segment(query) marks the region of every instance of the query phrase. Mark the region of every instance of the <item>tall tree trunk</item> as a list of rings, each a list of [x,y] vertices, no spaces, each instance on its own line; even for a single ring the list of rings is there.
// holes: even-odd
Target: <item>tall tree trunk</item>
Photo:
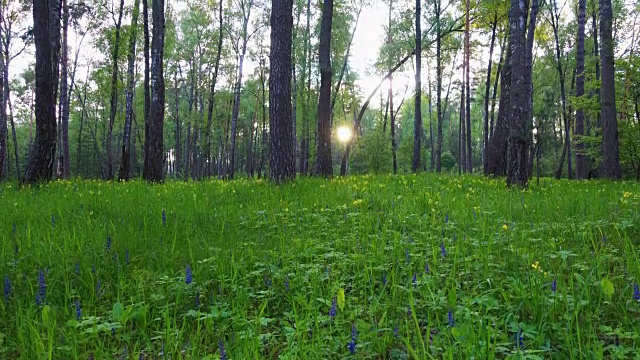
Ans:
[[[330,52],[333,11],[333,0],[323,0],[323,4],[320,35],[319,54],[320,78],[320,92],[318,108],[318,117],[317,170],[319,176],[330,178],[333,174],[331,151],[331,95],[332,73]],[[275,134],[271,131],[271,135]]]
[[[309,84],[311,75],[310,72],[311,59],[310,38],[310,6],[311,8],[310,0],[307,0],[306,11],[306,22],[304,44],[303,67],[303,73],[302,77],[303,87],[307,90],[306,97],[303,97],[303,123],[302,138],[300,146],[300,163],[299,168],[301,175],[307,175],[308,171],[309,143],[308,144],[309,113],[310,99],[309,88],[307,88],[307,78],[309,78]],[[310,71],[306,71],[308,67]]]
[[[465,91],[465,78],[464,74],[466,69],[466,65],[463,65],[463,77],[461,89],[460,105],[459,132],[458,136],[459,158],[458,170],[459,174],[467,171],[467,150],[465,142],[466,136],[466,120]],[[463,59],[463,64],[465,61]]]
[[[133,101],[135,90],[135,79],[134,75],[135,70],[136,50],[137,28],[139,13],[139,0],[135,0],[132,14],[131,27],[129,37],[129,49],[127,58],[128,62],[127,75],[126,106],[125,120],[123,136],[121,159],[119,173],[119,180],[128,180],[130,176],[130,157],[131,159],[130,145],[131,131],[133,115]]]
[[[180,84],[178,78],[178,69],[180,65],[176,63],[176,68],[174,74],[174,85],[175,119],[175,151],[174,153],[175,163],[174,167],[175,177],[179,178],[181,173],[182,167],[181,168],[182,160],[182,138],[180,112]]]
[[[507,174],[507,185],[512,186],[526,187],[528,180],[527,170],[528,142],[528,136],[529,130],[527,129],[528,115],[526,111],[528,101],[526,83],[527,72],[526,59],[526,11],[524,0],[511,0],[510,18],[511,58],[511,84],[510,93],[508,153]]]
[[[466,113],[465,111],[466,119],[466,132],[467,162],[466,164],[467,172],[472,173],[473,171],[472,137],[471,119],[470,114],[471,98],[470,94],[471,90],[470,85],[470,31],[470,7],[469,0],[466,0],[465,41],[465,84],[466,88],[465,99]]]
[[[5,172],[8,174],[7,167],[7,140],[8,132],[6,115],[6,111],[4,107],[6,100],[4,88],[5,83],[4,78],[6,63],[4,56],[4,52],[0,50],[0,65],[2,66],[2,70],[0,73],[0,94],[2,94],[2,99],[0,99],[1,106],[0,107],[0,181],[3,180]],[[5,5],[0,5],[0,21],[4,20],[4,13]]]
[[[393,173],[397,175],[397,157],[396,134],[396,129],[394,108],[393,97],[393,74],[389,78],[389,88],[388,92],[389,100],[390,122],[390,132],[392,155]],[[392,28],[392,9],[393,1],[389,1],[389,6],[388,34],[388,44],[390,47],[393,46]],[[392,66],[392,56],[390,53],[388,65],[390,69]],[[417,54],[417,47],[416,52]]]
[[[17,139],[16,129],[13,112],[12,105],[10,98],[8,99],[9,111],[9,120],[11,125],[13,145],[16,168],[16,176],[20,182],[22,177],[21,174],[20,163],[18,142]],[[5,84],[6,87],[6,81]],[[636,108],[637,111],[637,105]]]
[[[513,42],[513,37],[509,34],[507,45],[505,49],[505,59],[502,67],[501,80],[501,85],[498,115],[493,134],[490,140],[489,155],[489,175],[494,176],[505,176],[507,165],[507,147],[509,135],[509,128],[510,96],[512,81],[512,73],[511,62]]]
[[[293,151],[293,139],[291,105],[291,74],[293,11],[293,3],[289,0],[272,0],[272,9],[270,21],[271,27],[271,32],[269,92],[269,125],[271,148],[269,159],[269,178],[277,183],[295,179],[295,159]],[[329,98],[326,99],[328,105]]]
[[[68,34],[69,12],[67,0],[62,0],[62,10],[63,14],[62,19],[62,48],[61,65],[60,88],[60,96],[59,105],[60,109],[61,139],[60,163],[62,179],[68,179],[70,175],[69,142],[69,105],[68,68]]]
[[[488,159],[487,152],[489,140],[489,101],[491,86],[492,59],[494,48],[498,18],[497,12],[495,12],[492,27],[492,34],[490,43],[489,54],[489,58],[487,72],[487,79],[485,85],[484,114],[484,134],[482,158],[483,160],[483,170],[485,175],[488,175]]]
[[[52,39],[57,37],[53,33],[54,27],[50,23],[50,7],[49,0],[33,0],[33,29],[36,52],[36,99],[35,103],[36,125],[36,133],[23,179],[25,183],[35,183],[50,180],[52,175],[56,144],[56,138],[55,89],[56,85],[53,70],[54,54],[53,49],[56,45],[52,43]],[[56,11],[54,7],[51,11]]]
[[[52,65],[52,76],[54,88],[53,87],[54,103],[54,109],[56,100],[58,97],[58,90],[60,70],[59,66],[60,61],[61,43],[61,15],[62,13],[61,0],[48,0],[49,8],[49,19],[48,17],[50,34]]]
[[[148,135],[145,139],[145,159],[144,163],[143,176],[145,180],[153,182],[159,182],[163,180],[164,174],[164,159],[163,136],[164,110],[165,90],[163,68],[164,33],[165,25],[164,0],[152,0],[152,16],[153,24],[151,58],[151,82],[152,100],[149,115],[149,126]]]
[[[584,94],[585,48],[585,35],[586,13],[586,0],[578,0],[578,25],[577,44],[576,67],[576,98],[581,98]],[[580,137],[584,135],[585,115],[580,106],[577,106],[576,113],[575,134],[578,138],[576,145],[576,179],[586,179],[588,170],[587,167],[587,158],[584,152],[584,145]]]
[[[525,57],[526,72],[525,73],[525,81],[524,85],[526,90],[524,106],[525,104],[524,112],[526,115],[526,132],[527,148],[531,151],[526,169],[527,173],[527,178],[531,178],[533,166],[533,159],[535,155],[535,148],[533,142],[533,81],[532,76],[534,39],[539,5],[539,0],[531,0],[531,8],[529,12],[529,21],[526,38]]]
[[[551,21],[554,34],[556,55],[557,68],[560,84],[562,107],[562,114],[564,122],[565,134],[565,150],[568,154],[567,158],[568,172],[568,178],[572,179],[573,175],[572,168],[571,139],[570,134],[570,121],[567,112],[567,106],[565,86],[564,82],[566,74],[566,69],[563,70],[563,66],[561,60],[561,55],[558,31],[559,31],[559,12],[558,12],[556,0],[552,0],[552,8]],[[563,166],[562,158],[556,173],[556,178],[560,178]]]
[[[149,135],[149,130],[151,126],[149,115],[150,111],[151,101],[150,72],[150,44],[149,21],[148,0],[141,0],[143,7],[143,19],[144,59],[144,77],[143,81],[144,95],[144,138],[146,139]],[[146,158],[146,150],[143,149],[144,155]],[[144,171],[144,162],[143,164],[143,173]]]
[[[599,0],[600,10],[600,35],[602,43],[601,54],[601,84],[600,95],[602,126],[602,137],[603,135],[602,148],[603,159],[601,167],[602,176],[609,179],[621,179],[621,170],[619,158],[619,146],[617,117],[615,96],[614,69],[614,43],[612,35],[612,31],[613,13],[611,0]]]
[[[504,55],[506,50],[508,31],[504,31],[504,35],[500,45],[501,51],[497,69],[496,70],[496,77],[494,81],[493,87],[492,100],[491,111],[491,115],[489,127],[489,140],[487,152],[489,152],[489,147],[491,143],[494,131],[495,110],[498,86],[501,78],[502,73],[502,69],[504,65]]]
[[[115,25],[115,41],[113,45],[111,83],[111,89],[110,114],[108,126],[107,141],[106,139],[107,147],[107,166],[106,179],[109,180],[114,178],[114,156],[112,147],[113,137],[113,128],[117,111],[118,99],[118,91],[117,87],[118,77],[118,63],[121,32],[120,32],[124,6],[124,0],[120,0],[120,5],[118,19]]]
[[[441,172],[442,163],[441,165],[443,139],[443,123],[441,99],[442,91],[442,70],[441,47],[441,35],[440,12],[440,0],[434,0],[435,10],[434,8],[436,27],[436,102],[437,124],[437,140],[435,150],[436,172]]]
[[[82,105],[81,110],[77,144],[76,153],[76,169],[78,175],[81,175],[82,143],[83,126],[86,113],[87,88],[88,82],[89,66],[87,69],[87,77],[83,85],[83,93],[82,98],[79,99]]]
[[[421,152],[422,124],[422,109],[421,102],[422,98],[421,79],[421,57],[422,53],[421,48],[422,46],[421,41],[422,37],[421,28],[421,0],[416,0],[415,19],[415,24],[416,30],[415,34],[416,48],[416,60],[415,64],[416,68],[415,77],[415,93],[414,128],[414,145],[413,154],[412,171],[415,173],[419,171],[421,162]]]

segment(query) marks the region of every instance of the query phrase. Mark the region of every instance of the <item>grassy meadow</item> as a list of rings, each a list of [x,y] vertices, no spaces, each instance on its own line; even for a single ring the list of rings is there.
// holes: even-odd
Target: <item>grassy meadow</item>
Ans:
[[[148,185],[140,180],[125,184],[90,181],[55,182],[35,188],[20,189],[14,184],[0,185],[0,275],[3,279],[3,296],[0,300],[0,359],[549,359],[640,359],[640,344],[640,184],[543,180],[526,191],[505,188],[504,181],[472,176],[460,177],[427,175],[369,176],[332,180],[303,179],[279,188],[262,181],[169,182],[163,185]]]

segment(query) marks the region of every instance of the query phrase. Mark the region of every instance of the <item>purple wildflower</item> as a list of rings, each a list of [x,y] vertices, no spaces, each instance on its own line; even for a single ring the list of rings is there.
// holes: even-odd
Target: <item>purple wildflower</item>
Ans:
[[[75,262],[74,270],[76,277],[79,278],[80,274],[80,265],[78,261]]]
[[[43,269],[39,270],[38,279],[38,290],[36,294],[36,304],[39,305],[43,305],[45,301],[46,293],[46,284],[45,273]]]
[[[90,353],[88,357],[88,360],[95,360],[95,358],[93,354],[94,353]]]
[[[516,348],[520,349],[524,347],[524,338],[523,340],[522,330],[519,328],[516,334],[515,338]]]
[[[417,285],[417,274],[414,272],[412,280],[414,287],[418,286]]]
[[[290,284],[288,275],[286,275],[284,280],[284,284],[286,291],[290,291]]]
[[[397,322],[394,326],[394,336],[395,338],[399,338],[399,328]]]
[[[386,285],[387,281],[387,277],[386,273],[383,273],[382,276],[382,280],[383,286]]]
[[[106,251],[109,252],[110,252],[112,244],[112,238],[109,236],[107,236],[106,245]]]
[[[355,324],[352,325],[351,334],[351,340],[347,345],[350,354],[355,355],[356,351],[356,347],[357,331],[355,325]]]
[[[5,275],[4,280],[4,288],[3,286],[4,293],[4,297],[5,301],[8,301],[12,291],[12,287],[9,276],[7,275]]]
[[[336,316],[337,310],[337,299],[334,297],[332,300],[331,309],[330,307],[329,314],[330,318],[332,319]]]
[[[409,263],[410,263],[410,254],[409,249],[405,249],[405,254],[406,262]]]
[[[128,266],[130,263],[130,254],[128,249],[126,249],[125,254],[125,261]]]
[[[444,258],[446,256],[447,252],[445,247],[444,242],[441,242],[440,248],[442,257]]]
[[[556,292],[557,290],[557,280],[555,277],[552,282],[551,287],[552,292]]]
[[[164,208],[162,211],[162,222],[163,226],[166,226],[166,212]]]
[[[225,350],[223,341],[221,339],[218,343],[220,355],[220,360],[227,360],[227,355]]]
[[[271,278],[267,275],[266,274],[263,276],[263,280],[264,282],[266,287],[269,288],[272,286],[272,282]]]
[[[455,323],[453,314],[451,310],[449,310],[448,315],[448,323],[449,327],[454,327]]]
[[[187,285],[191,284],[193,280],[192,270],[191,269],[190,265],[187,265],[186,268],[186,272],[185,281]]]
[[[16,229],[16,225],[14,222],[12,225],[12,229],[13,235],[16,235],[17,227]]]
[[[75,307],[76,319],[79,321],[82,316],[82,312],[81,305],[80,301],[76,299],[75,303]]]
[[[429,274],[430,273],[430,269],[428,261],[425,264],[425,270],[424,270],[426,274]]]
[[[637,301],[640,301],[640,288],[638,284],[639,283],[634,283],[633,292],[633,299]]]
[[[54,227],[55,227],[55,216],[53,213],[51,216],[51,226]]]
[[[447,212],[445,215],[445,223],[447,223],[448,225],[449,219],[449,215]]]

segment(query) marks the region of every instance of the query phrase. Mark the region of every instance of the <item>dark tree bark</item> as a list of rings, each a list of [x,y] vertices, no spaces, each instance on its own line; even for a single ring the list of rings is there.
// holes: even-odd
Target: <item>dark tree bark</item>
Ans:
[[[143,24],[144,54],[144,77],[143,81],[144,95],[144,128],[145,140],[149,135],[149,130],[150,126],[149,119],[150,106],[151,102],[150,93],[151,89],[150,84],[150,44],[149,21],[148,0],[141,0],[143,8]],[[144,164],[143,169],[144,171]]]
[[[123,136],[121,159],[119,173],[119,179],[125,181],[130,178],[130,160],[131,156],[130,145],[131,132],[133,116],[133,101],[135,90],[135,79],[134,75],[135,70],[136,50],[137,28],[139,13],[139,0],[135,0],[132,13],[131,26],[129,37],[129,49],[127,57],[128,62],[127,75],[126,106],[125,120]]]
[[[585,35],[586,13],[586,0],[578,0],[578,25],[577,44],[576,67],[576,97],[579,98],[584,95],[584,85],[585,81],[584,76],[585,66],[584,62],[585,52]],[[576,145],[576,179],[586,179],[588,171],[587,167],[588,163],[587,158],[584,153],[584,144],[580,141],[580,137],[584,135],[585,115],[582,109],[579,106],[576,110],[575,134],[578,138]]]
[[[2,66],[2,70],[0,73],[0,94],[2,94],[2,99],[0,99],[2,106],[0,109],[0,182],[4,177],[6,171],[8,175],[7,166],[7,139],[8,131],[7,124],[6,113],[4,105],[5,101],[4,90],[4,83],[5,85],[4,77],[6,65],[5,66],[4,52],[0,50],[0,66]],[[3,11],[5,6],[0,6],[0,21],[3,21],[4,17]]]
[[[562,151],[567,153],[567,160],[568,178],[572,179],[573,175],[572,166],[572,153],[569,118],[567,112],[567,108],[566,93],[564,81],[566,76],[566,69],[563,69],[563,65],[561,59],[561,54],[558,31],[559,31],[559,12],[558,12],[556,0],[552,0],[552,5],[551,22],[554,34],[557,69],[559,78],[561,94],[562,112],[564,122],[565,136],[565,149]],[[560,178],[562,172],[564,155],[556,172],[556,178]]]
[[[467,160],[466,133],[466,117],[465,94],[465,78],[466,64],[464,64],[465,60],[463,60],[463,76],[460,98],[460,110],[459,127],[458,140],[459,156],[458,169],[459,175],[467,171]]]
[[[329,178],[333,176],[331,149],[331,95],[332,73],[330,53],[332,20],[333,14],[333,0],[324,0],[323,4],[320,35],[319,54],[320,76],[320,92],[318,108],[318,117],[317,170],[317,175]]]
[[[49,25],[52,59],[52,71],[54,103],[55,108],[55,102],[58,97],[58,90],[60,70],[59,66],[60,61],[61,43],[61,15],[62,13],[61,0],[48,0],[49,8],[48,7],[49,15]]]
[[[436,172],[441,172],[441,163],[443,140],[443,128],[442,105],[441,101],[442,89],[442,70],[441,47],[441,39],[440,8],[441,5],[440,0],[434,0],[434,8],[436,27],[436,102],[437,124],[437,138],[435,150]]]
[[[504,65],[504,56],[506,49],[507,41],[508,31],[504,31],[504,35],[500,45],[501,49],[501,53],[496,71],[496,77],[494,81],[492,99],[491,111],[491,115],[489,127],[489,140],[487,152],[489,151],[489,147],[491,143],[494,131],[495,110],[497,94],[497,91],[500,79],[501,79],[502,69]]]
[[[124,8],[124,0],[120,0],[120,5],[118,17],[115,26],[115,41],[113,47],[112,62],[111,85],[111,91],[110,112],[106,144],[107,154],[107,164],[106,179],[109,180],[114,178],[114,156],[112,147],[113,139],[113,128],[117,111],[118,99],[117,83],[118,81],[118,62],[120,42],[121,32],[121,26]]]
[[[211,82],[208,103],[206,134],[206,158],[209,163],[212,163],[211,154],[211,136],[213,117],[213,112],[215,96],[215,90],[217,82],[222,48],[223,40],[223,1],[219,1],[218,16],[219,25],[218,40],[216,49],[216,56],[214,64],[214,73]]]
[[[428,98],[429,116],[429,137],[430,157],[430,161],[429,168],[432,173],[435,169],[435,152],[433,128],[432,113],[432,82],[430,74],[430,68],[431,67],[427,66],[429,94]]]
[[[68,34],[69,10],[67,0],[62,0],[62,10],[63,14],[62,19],[62,48],[61,65],[60,88],[60,101],[59,99],[61,132],[60,154],[59,165],[61,169],[60,174],[63,179],[68,179],[70,175],[69,134],[69,109],[70,105],[69,100],[68,71]]]
[[[23,182],[32,184],[37,182],[50,180],[52,175],[56,146],[56,130],[55,99],[55,79],[53,74],[54,66],[53,49],[56,45],[51,40],[57,37],[53,34],[54,28],[50,23],[50,5],[49,0],[33,0],[33,17],[34,23],[33,28],[36,51],[36,99],[35,103],[36,125],[36,132],[35,139],[30,152]],[[51,11],[56,11],[54,7]]]
[[[501,85],[499,105],[497,119],[493,134],[490,140],[489,155],[489,162],[488,173],[492,176],[505,176],[507,164],[507,146],[509,134],[509,123],[510,95],[512,80],[512,72],[511,63],[513,40],[511,35],[509,34],[507,45],[505,49],[505,57],[501,75]]]
[[[421,64],[422,46],[421,41],[422,37],[421,30],[421,0],[416,0],[415,19],[415,23],[416,31],[415,35],[416,47],[416,59],[415,64],[416,68],[415,77],[415,93],[414,128],[414,145],[413,154],[412,171],[415,173],[419,171],[421,162],[421,152],[422,124],[422,111],[421,102],[422,98],[421,79]]]
[[[466,3],[465,36],[465,72],[464,76],[466,89],[464,102],[466,107],[465,117],[466,123],[466,145],[467,149],[466,153],[467,157],[466,168],[469,173],[473,173],[472,136],[470,111],[471,113],[471,99],[470,94],[471,90],[470,85],[470,7],[469,0],[466,0],[465,5]]]
[[[602,176],[609,179],[621,179],[621,170],[619,158],[619,150],[618,129],[615,96],[614,69],[614,43],[612,35],[612,31],[613,13],[611,0],[599,0],[600,10],[600,37],[602,42],[601,55],[601,82],[600,95],[602,126],[602,134],[603,138],[602,147],[603,159],[601,167]]]
[[[76,151],[76,167],[78,175],[81,175],[82,143],[82,137],[83,131],[84,121],[86,114],[86,110],[87,90],[88,80],[89,68],[87,68],[87,77],[83,85],[82,98],[78,93],[79,102],[82,104],[80,117]]]
[[[595,78],[599,80],[601,79],[600,64],[599,45],[598,38],[598,34],[597,13],[596,15],[597,10],[594,4],[594,8],[592,12],[592,32],[594,48],[595,68]],[[601,128],[602,127],[601,118],[601,112],[599,108],[597,111],[597,126]],[[599,88],[595,95],[599,98]],[[593,2],[595,5],[595,0]]]
[[[526,119],[527,133],[527,148],[530,149],[529,160],[527,164],[527,177],[531,179],[533,166],[533,159],[536,151],[533,142],[533,82],[532,75],[534,38],[539,4],[539,0],[531,0],[531,8],[529,12],[529,21],[526,38],[525,59],[526,68],[525,79],[526,99],[524,111],[527,117]]]
[[[527,167],[528,145],[528,137],[526,104],[529,100],[527,96],[526,77],[527,68],[526,63],[526,10],[524,0],[511,0],[510,20],[511,56],[510,62],[511,68],[511,81],[509,109],[509,130],[507,171],[507,186],[513,186],[526,187],[528,180]]]
[[[269,161],[269,178],[276,183],[280,183],[295,179],[295,163],[292,125],[291,102],[291,74],[293,11],[293,5],[292,0],[272,0],[272,8],[270,21],[271,27],[269,94],[269,126],[271,146]],[[327,106],[330,99],[327,97]]]
[[[165,90],[163,70],[163,56],[165,28],[164,0],[152,0],[152,16],[153,24],[151,58],[151,81],[152,101],[149,114],[148,134],[145,138],[145,147],[144,145],[145,156],[143,174],[145,180],[153,182],[159,182],[163,180],[164,159],[163,136],[164,112]]]
[[[493,54],[498,20],[497,12],[494,12],[494,18],[492,28],[492,34],[490,43],[489,54],[489,59],[487,71],[487,78],[485,88],[484,111],[484,129],[483,152],[483,170],[485,175],[488,175],[488,160],[487,151],[489,139],[489,101],[491,85],[492,58]]]
[[[242,4],[243,24],[241,44],[239,49],[237,49],[239,62],[238,63],[238,72],[234,89],[234,105],[232,114],[231,127],[230,163],[230,168],[228,174],[229,179],[233,179],[235,172],[235,156],[237,132],[237,124],[239,113],[241,89],[242,91],[243,65],[247,47],[247,43],[249,39],[248,28],[253,0],[248,0],[246,7],[244,2],[240,3]]]

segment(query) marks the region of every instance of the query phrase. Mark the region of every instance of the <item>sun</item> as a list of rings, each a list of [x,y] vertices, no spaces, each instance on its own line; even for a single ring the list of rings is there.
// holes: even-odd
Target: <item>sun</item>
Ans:
[[[339,141],[343,143],[347,142],[351,139],[352,135],[352,131],[350,127],[346,126],[340,126],[337,130],[337,136]]]

